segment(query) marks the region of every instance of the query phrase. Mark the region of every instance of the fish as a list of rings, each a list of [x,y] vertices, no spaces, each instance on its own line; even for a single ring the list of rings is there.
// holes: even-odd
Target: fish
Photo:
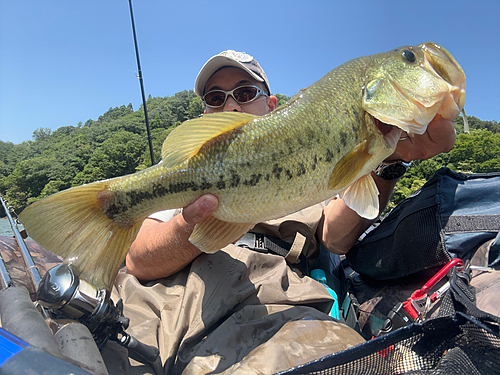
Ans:
[[[403,131],[409,134],[423,134],[431,120],[437,116],[453,120],[463,109],[465,102],[465,74],[456,60],[445,48],[431,41],[414,46],[403,46],[387,52],[356,58],[337,67],[305,89],[301,90],[288,102],[267,115],[259,116],[235,112],[208,114],[182,123],[169,134],[162,147],[162,159],[158,164],[136,173],[67,189],[33,203],[20,214],[20,219],[30,236],[42,246],[76,267],[80,277],[98,289],[110,288],[144,219],[154,212],[187,206],[202,195],[210,193],[218,198],[219,204],[215,212],[196,226],[189,240],[202,251],[212,253],[239,239],[257,223],[287,215],[338,195],[362,217],[373,219],[379,215],[378,190],[370,172],[394,152]]]

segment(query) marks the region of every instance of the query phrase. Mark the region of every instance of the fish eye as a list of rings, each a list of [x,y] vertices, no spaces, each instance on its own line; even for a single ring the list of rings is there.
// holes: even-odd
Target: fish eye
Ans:
[[[413,63],[417,60],[416,59],[415,55],[412,51],[408,50],[403,50],[402,53],[402,55],[408,62]]]

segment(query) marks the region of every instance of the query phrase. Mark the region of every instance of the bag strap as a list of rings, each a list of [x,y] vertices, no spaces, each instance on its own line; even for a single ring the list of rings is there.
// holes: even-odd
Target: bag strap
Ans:
[[[449,218],[444,228],[444,232],[448,234],[455,233],[462,233],[484,231],[498,232],[500,227],[500,215],[453,215],[449,217]]]
[[[254,251],[265,253],[272,253],[284,257],[288,263],[297,267],[303,273],[309,275],[309,269],[307,260],[302,254],[302,252],[306,243],[306,237],[297,231],[293,243],[290,244],[276,237],[265,234],[248,232],[234,244],[238,246],[247,248]]]

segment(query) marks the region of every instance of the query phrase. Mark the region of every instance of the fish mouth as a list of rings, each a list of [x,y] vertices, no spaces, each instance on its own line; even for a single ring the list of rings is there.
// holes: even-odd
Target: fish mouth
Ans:
[[[465,74],[461,67],[455,59],[444,47],[432,42],[427,42],[419,45],[418,46],[423,52],[429,65],[431,66],[435,73],[451,85],[465,89]]]
[[[425,59],[422,64],[426,68],[433,71],[437,75],[443,79],[448,85],[449,89],[448,94],[444,99],[437,113],[446,119],[454,119],[463,109],[465,104],[466,82],[466,77],[462,68],[452,55],[444,48],[438,44],[431,42],[427,42],[419,45],[423,52]]]
[[[376,118],[372,116],[372,117],[377,128],[384,136],[391,132],[394,128],[395,126],[385,123]]]
[[[372,116],[371,116],[376,127],[383,136],[386,143],[389,148],[395,149],[398,142],[402,133],[402,129],[397,126],[391,125],[384,122]]]

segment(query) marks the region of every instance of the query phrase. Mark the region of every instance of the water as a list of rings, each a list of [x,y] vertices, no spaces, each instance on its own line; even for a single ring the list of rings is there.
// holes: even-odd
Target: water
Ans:
[[[0,218],[0,236],[8,236],[10,237],[14,235],[14,234],[12,231],[9,220],[6,218]]]

